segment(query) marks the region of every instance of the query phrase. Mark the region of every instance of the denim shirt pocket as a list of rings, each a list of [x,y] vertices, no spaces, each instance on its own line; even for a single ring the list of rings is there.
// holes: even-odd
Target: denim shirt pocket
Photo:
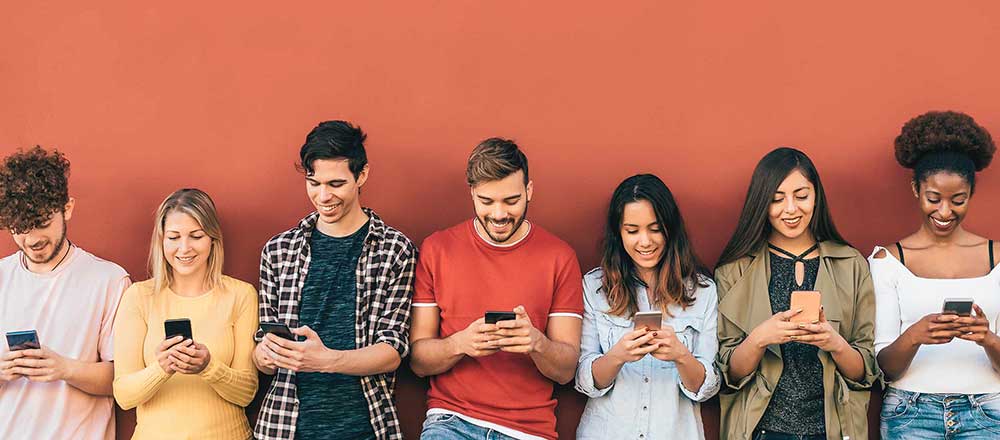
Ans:
[[[695,353],[697,343],[703,328],[703,320],[699,317],[689,317],[681,316],[666,323],[673,328],[678,339],[691,353]]]
[[[634,325],[632,320],[618,316],[610,315],[606,313],[601,313],[599,319],[597,320],[602,352],[607,353],[624,335],[632,330]]]

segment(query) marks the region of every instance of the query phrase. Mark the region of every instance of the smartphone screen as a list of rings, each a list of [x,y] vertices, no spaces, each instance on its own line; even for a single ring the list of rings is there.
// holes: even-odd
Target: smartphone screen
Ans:
[[[821,294],[817,291],[794,291],[791,293],[790,306],[790,310],[802,309],[802,312],[792,317],[789,322],[802,323],[810,323],[818,321],[821,307]]]
[[[23,331],[7,332],[5,336],[10,351],[14,351],[30,349],[36,349],[40,348],[40,345],[36,330]]]

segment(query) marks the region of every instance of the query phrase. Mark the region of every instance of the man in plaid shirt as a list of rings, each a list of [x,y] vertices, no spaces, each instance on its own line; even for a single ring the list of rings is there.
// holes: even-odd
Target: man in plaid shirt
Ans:
[[[408,351],[408,326],[416,258],[415,246],[400,232],[386,225],[371,209],[362,208],[358,196],[370,172],[363,144],[366,135],[358,128],[344,121],[330,121],[319,124],[308,136],[300,152],[300,166],[305,173],[307,194],[317,210],[300,221],[297,226],[270,239],[261,253],[259,322],[283,323],[292,329],[296,341],[258,332],[254,361],[260,371],[275,377],[264,399],[254,432],[256,439],[353,439],[394,440],[403,438],[394,401],[395,371]]]

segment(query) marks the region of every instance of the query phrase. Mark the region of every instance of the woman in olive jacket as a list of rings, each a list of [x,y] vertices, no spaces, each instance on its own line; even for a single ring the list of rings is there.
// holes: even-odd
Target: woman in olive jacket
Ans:
[[[780,148],[766,155],[755,168],[737,229],[722,255],[715,275],[719,298],[719,354],[716,362],[721,374],[721,438],[751,440],[781,439],[790,436],[807,439],[867,439],[867,409],[871,385],[880,377],[873,351],[874,291],[866,259],[841,238],[831,219],[818,172],[807,156],[796,149]],[[821,292],[820,319],[803,323],[790,322],[802,309],[790,309],[791,291],[812,290]]]

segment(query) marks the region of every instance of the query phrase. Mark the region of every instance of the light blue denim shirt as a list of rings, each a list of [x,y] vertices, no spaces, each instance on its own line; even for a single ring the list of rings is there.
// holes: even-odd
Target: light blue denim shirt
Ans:
[[[595,269],[583,276],[585,309],[580,357],[576,375],[576,389],[590,398],[581,419],[577,432],[577,439],[625,439],[646,440],[669,439],[705,439],[699,403],[713,397],[720,389],[720,380],[713,364],[718,349],[717,330],[717,291],[712,279],[704,279],[709,287],[698,287],[695,293],[695,303],[683,310],[678,306],[670,306],[671,317],[664,314],[663,324],[674,328],[679,339],[706,369],[705,381],[699,390],[694,391],[684,388],[675,363],[659,360],[649,355],[638,361],[625,364],[608,388],[599,389],[595,386],[592,373],[592,363],[606,353],[627,333],[633,330],[633,320],[607,314],[609,308],[604,291],[600,288],[603,275],[601,269]],[[640,287],[637,292],[640,311],[651,311],[645,288]]]

